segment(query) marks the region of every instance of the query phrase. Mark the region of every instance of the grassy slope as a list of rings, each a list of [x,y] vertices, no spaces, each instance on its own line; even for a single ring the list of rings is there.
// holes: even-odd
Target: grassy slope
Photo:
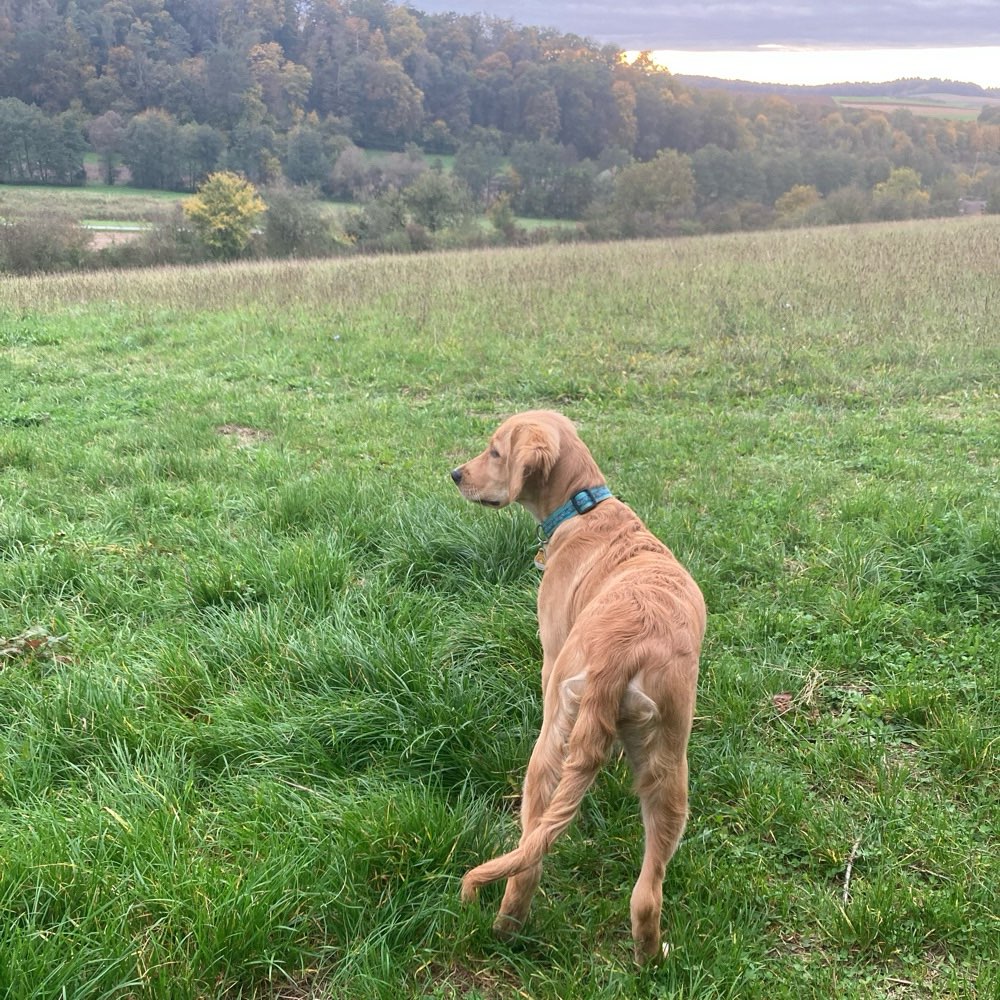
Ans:
[[[454,997],[994,997],[1000,984],[987,958],[997,935],[997,690],[1000,638],[998,338],[993,288],[1000,226],[985,220],[303,265],[262,265],[5,281],[0,293],[0,637],[36,626],[61,639],[0,658],[0,942],[0,992],[13,997],[417,996]],[[538,722],[532,523],[521,511],[487,512],[463,504],[446,475],[511,410],[556,406],[576,419],[612,484],[693,569],[712,610],[691,760],[691,824],[664,886],[669,962],[637,976],[629,963],[626,904],[642,846],[625,770],[613,765],[554,854],[525,937],[501,946],[488,933],[491,906],[460,912],[455,897],[463,869],[515,840],[513,802]]]

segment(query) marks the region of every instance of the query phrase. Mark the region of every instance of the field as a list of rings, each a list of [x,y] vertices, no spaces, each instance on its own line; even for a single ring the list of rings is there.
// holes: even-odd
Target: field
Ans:
[[[973,121],[977,119],[983,108],[1000,104],[997,98],[942,93],[940,94],[923,94],[906,97],[875,97],[840,96],[833,99],[842,107],[889,113],[899,110],[907,110],[918,116],[964,121]]]
[[[93,184],[77,187],[59,187],[35,185],[0,185],[0,211],[7,209],[32,212],[47,211],[64,213],[91,222],[112,222],[127,228],[141,222],[156,223],[169,221],[185,195],[178,193]]]
[[[998,701],[1000,670],[1000,334],[997,324],[998,220],[982,219],[459,254],[8,279],[0,285],[0,814],[0,995],[15,998],[435,998],[441,1000],[608,998],[993,998],[999,994]],[[691,822],[664,884],[665,962],[637,973],[631,963],[627,904],[642,848],[626,767],[614,759],[551,858],[525,934],[501,944],[488,931],[499,892],[461,910],[457,886],[465,869],[515,842],[518,787],[539,721],[533,522],[520,509],[491,512],[464,503],[447,476],[510,411],[554,406],[575,419],[612,486],[683,559],[703,588],[710,612],[691,755]]]
[[[29,213],[52,212],[69,216],[93,232],[92,248],[96,249],[117,242],[127,241],[151,226],[170,223],[175,217],[182,203],[191,194],[131,188],[121,185],[110,186],[89,183],[81,187],[63,187],[20,185],[0,185],[0,220],[4,210]],[[539,229],[574,229],[577,223],[568,220],[519,217],[516,221],[520,227],[530,232]],[[348,210],[358,206],[349,202],[339,202],[324,198],[315,200],[314,211],[328,219],[340,220]],[[479,224],[485,229],[490,229],[490,222],[482,216]]]

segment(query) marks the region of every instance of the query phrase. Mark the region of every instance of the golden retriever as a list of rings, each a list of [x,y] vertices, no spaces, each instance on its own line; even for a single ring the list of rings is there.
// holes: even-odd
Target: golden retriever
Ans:
[[[543,653],[542,675],[543,724],[527,768],[521,804],[522,835],[516,849],[471,869],[462,881],[462,900],[474,900],[480,887],[504,878],[509,881],[493,929],[504,935],[522,926],[541,876],[542,859],[558,836],[569,826],[616,739],[623,745],[633,773],[645,830],[645,850],[640,874],[631,896],[632,935],[637,963],[659,956],[662,887],[666,866],[679,843],[687,818],[687,746],[692,724],[699,655],[707,617],[702,594],[688,572],[627,505],[610,495],[597,464],[567,418],[551,411],[531,411],[510,417],[494,432],[485,451],[450,473],[465,498],[496,509],[517,501],[538,519],[543,540],[544,570],[538,595],[538,620]]]

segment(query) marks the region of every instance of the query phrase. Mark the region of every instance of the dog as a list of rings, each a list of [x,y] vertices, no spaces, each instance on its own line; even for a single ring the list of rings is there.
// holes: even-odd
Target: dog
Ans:
[[[686,824],[688,785],[687,748],[693,717],[700,650],[706,623],[706,607],[699,587],[669,549],[653,535],[629,507],[611,494],[595,461],[568,418],[552,411],[531,411],[512,416],[500,425],[481,454],[450,472],[465,499],[496,509],[518,502],[538,520],[544,565],[537,601],[542,654],[543,723],[527,767],[521,803],[521,836],[517,848],[467,871],[462,882],[462,902],[473,902],[480,888],[503,878],[508,880],[493,930],[507,936],[523,925],[540,879],[543,859],[558,836],[567,829],[616,740],[623,746],[633,774],[645,831],[645,857],[629,903],[635,959],[641,964],[660,955],[662,882]]]

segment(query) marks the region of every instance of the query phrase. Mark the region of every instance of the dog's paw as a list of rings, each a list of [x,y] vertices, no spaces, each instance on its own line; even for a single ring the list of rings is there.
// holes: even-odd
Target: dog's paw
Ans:
[[[515,936],[522,928],[522,921],[511,915],[499,913],[496,918],[492,926],[493,932],[496,937],[505,940]]]
[[[671,947],[668,942],[646,941],[641,942],[637,941],[634,945],[634,959],[637,966],[656,965],[667,959]]]
[[[478,885],[470,877],[471,873],[467,873],[462,879],[460,899],[463,904],[470,904],[476,901],[478,894]]]

